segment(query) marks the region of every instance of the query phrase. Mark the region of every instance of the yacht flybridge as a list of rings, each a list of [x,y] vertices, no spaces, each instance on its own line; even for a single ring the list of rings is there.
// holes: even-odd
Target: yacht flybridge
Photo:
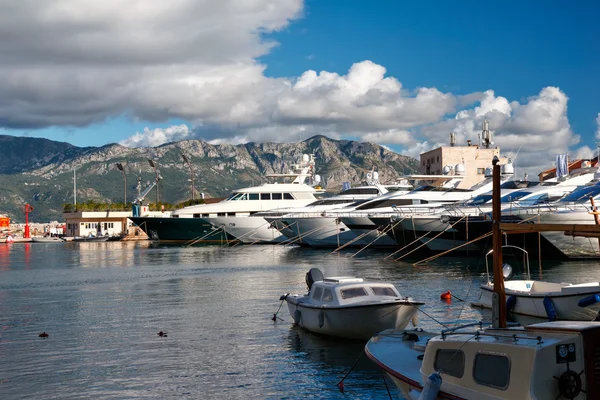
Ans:
[[[171,217],[165,218],[143,217],[132,217],[133,222],[144,230],[148,235],[150,239],[163,241],[220,242],[235,239],[223,228],[237,226],[242,220],[259,211],[302,206],[313,202],[317,199],[316,195],[325,192],[318,185],[321,178],[315,174],[315,164],[314,155],[303,154],[301,163],[293,166],[293,170],[287,173],[275,174],[268,174],[267,177],[278,178],[280,182],[266,184],[236,190],[225,199],[217,203],[196,205],[187,207],[174,211]],[[257,229],[257,234],[266,240],[272,240],[279,235],[277,231],[269,228],[265,221],[264,230]]]

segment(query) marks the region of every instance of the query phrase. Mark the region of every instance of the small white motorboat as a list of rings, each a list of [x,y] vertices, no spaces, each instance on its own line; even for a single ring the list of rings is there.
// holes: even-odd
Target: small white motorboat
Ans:
[[[109,236],[89,236],[85,237],[76,237],[72,240],[75,242],[103,242],[107,241],[111,237]]]
[[[502,248],[508,247],[522,251],[525,256],[525,266],[528,279],[524,280],[509,280],[512,276],[512,267],[507,264],[503,264],[504,285],[507,302],[507,312],[543,318],[550,320],[576,320],[587,321],[600,320],[600,282],[590,282],[577,284],[565,283],[559,283],[531,280],[530,275],[528,252],[516,246],[506,245]],[[490,274],[486,256],[487,283],[481,286],[481,295],[479,301],[472,304],[472,306],[492,309],[493,284],[490,280]],[[487,255],[491,255],[491,251]]]
[[[59,237],[55,236],[45,236],[43,237],[39,236],[37,237],[32,237],[32,242],[35,243],[63,243],[66,241],[65,240]]]
[[[296,295],[286,294],[280,298],[287,302],[289,311],[295,323],[301,327],[313,332],[338,337],[367,340],[377,332],[392,328],[399,329],[405,328],[413,319],[422,303],[407,297],[402,297],[392,284],[366,281],[360,278],[350,277],[331,277],[325,278],[320,270],[313,267],[306,275],[306,281],[310,292],[306,295]]]

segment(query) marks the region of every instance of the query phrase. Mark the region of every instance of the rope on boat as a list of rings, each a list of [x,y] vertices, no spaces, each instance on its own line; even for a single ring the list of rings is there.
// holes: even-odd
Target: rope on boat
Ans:
[[[388,394],[389,399],[392,400],[392,398],[387,382],[385,378],[385,376],[383,372],[383,370],[380,366],[379,370],[383,381],[387,392]]]
[[[420,312],[421,312],[431,319],[435,322],[444,327],[444,328],[448,328],[448,326],[441,322],[436,319],[432,316],[427,313],[419,307],[418,307],[408,300],[405,300],[414,307]]]
[[[464,216],[463,216],[453,224],[449,226],[448,226],[441,232],[426,242],[421,244],[421,245],[397,258],[395,261],[398,261],[410,254],[426,245],[440,236],[453,227],[465,218]],[[433,231],[431,231],[427,233],[431,233]]]
[[[202,236],[187,242],[184,245],[188,247],[193,245],[201,241],[207,237],[210,237],[208,236],[218,233],[220,230],[223,231],[225,230],[221,227],[213,231],[211,231],[206,234]]]
[[[422,236],[414,240],[410,243],[401,248],[400,249],[385,257],[384,260],[389,258],[402,251],[410,246],[415,243],[422,239],[422,238],[426,236],[431,232],[427,232]],[[402,231],[404,232],[404,228]]]
[[[332,251],[329,255],[333,254],[354,243],[370,233],[370,231],[367,231],[357,236],[351,240],[347,242],[343,245],[338,247]]]
[[[280,321],[284,321],[283,319],[277,316],[282,307],[283,303],[285,300],[287,296],[288,295],[284,295],[283,297],[282,295],[281,301],[279,307],[276,312],[277,313],[274,313],[272,318],[271,319],[272,321],[277,322],[278,318]]]
[[[314,228],[311,230],[309,230],[300,235],[300,234],[295,238],[288,243],[286,244],[288,245],[292,244],[297,241],[301,240],[308,235],[315,233],[318,231],[323,229],[327,227],[325,226],[319,226],[321,227]]]
[[[354,369],[364,354],[365,351],[363,347],[363,349],[353,365],[350,369],[344,376],[337,384],[337,386],[341,393],[344,393],[344,381],[348,376]]]
[[[247,237],[247,236],[252,237],[251,235],[253,234],[266,225],[270,223],[266,222],[265,223],[261,225],[250,231],[249,231],[242,235],[236,238],[239,241],[231,247],[235,247],[243,243],[241,239]],[[253,242],[247,244],[252,245],[262,241],[259,239]]]
[[[351,258],[355,256],[364,250],[376,241],[383,235],[388,233],[389,231],[394,229],[397,225],[403,221],[405,219],[402,219],[394,224],[394,225],[389,224],[379,233],[377,237],[361,249],[355,253],[349,258]]]
[[[431,261],[435,259],[451,252],[457,249],[473,243],[483,239],[487,237],[492,236],[492,232],[489,232],[476,238],[470,241],[443,252],[430,257],[413,264],[413,266],[417,266],[417,265]]]

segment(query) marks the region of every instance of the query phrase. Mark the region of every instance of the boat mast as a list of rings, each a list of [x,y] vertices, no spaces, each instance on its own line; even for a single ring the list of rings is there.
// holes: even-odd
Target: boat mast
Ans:
[[[504,284],[504,279],[502,271],[502,240],[500,226],[501,219],[500,186],[500,178],[501,168],[498,157],[494,155],[493,162],[493,184],[492,207],[492,223],[493,245],[493,274],[494,278],[493,282],[494,286],[492,324],[494,328],[506,328],[506,298]]]
[[[76,199],[77,201],[76,194],[76,169],[75,167],[73,171],[74,173],[74,193],[73,191],[74,199],[74,206],[76,212],[76,206],[77,204]]]

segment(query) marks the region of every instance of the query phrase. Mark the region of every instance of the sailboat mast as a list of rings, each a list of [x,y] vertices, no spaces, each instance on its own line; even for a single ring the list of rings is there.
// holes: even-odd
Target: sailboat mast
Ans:
[[[501,173],[498,156],[494,156],[493,162],[493,185],[492,208],[492,222],[493,244],[493,252],[494,300],[493,311],[497,311],[497,314],[493,313],[493,326],[496,328],[506,328],[506,299],[502,269],[503,260],[502,259],[502,240],[500,228],[501,217],[500,186],[500,175]]]

